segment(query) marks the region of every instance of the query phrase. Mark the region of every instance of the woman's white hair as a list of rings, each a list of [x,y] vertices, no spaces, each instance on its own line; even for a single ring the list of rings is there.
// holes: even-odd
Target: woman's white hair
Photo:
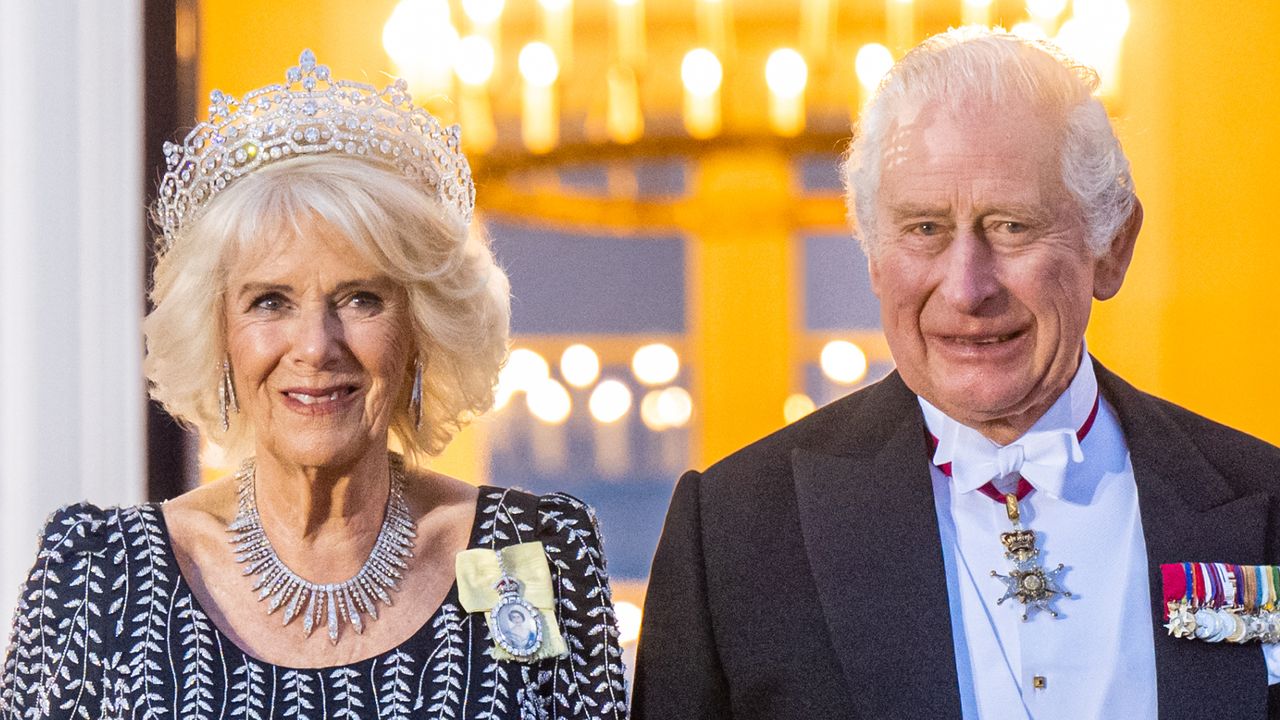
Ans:
[[[1132,212],[1136,201],[1128,163],[1101,102],[1093,95],[1099,83],[1095,70],[1068,57],[1052,43],[1023,38],[1003,31],[966,27],[934,35],[909,52],[889,71],[861,115],[856,134],[843,165],[849,216],[864,250],[869,255],[876,251],[875,197],[879,187],[885,136],[903,111],[924,105],[939,105],[957,114],[976,105],[991,106],[1024,103],[1056,115],[1062,122],[1061,172],[1065,185],[1077,201],[1084,216],[1088,243],[1095,255],[1104,252]]]
[[[158,259],[151,295],[155,307],[143,324],[148,349],[144,365],[152,396],[180,421],[192,425],[237,458],[251,451],[254,434],[246,415],[231,414],[229,431],[221,431],[218,391],[226,349],[223,306],[228,270],[242,253],[254,252],[274,239],[295,236],[315,218],[339,231],[356,251],[405,289],[409,302],[413,353],[423,366],[423,420],[418,430],[408,404],[414,363],[410,362],[390,428],[408,454],[438,454],[460,427],[492,406],[496,380],[507,350],[510,312],[508,279],[494,260],[484,232],[443,211],[432,191],[381,164],[347,156],[319,155],[279,161],[240,179],[213,199],[200,216],[180,231],[170,250]]]

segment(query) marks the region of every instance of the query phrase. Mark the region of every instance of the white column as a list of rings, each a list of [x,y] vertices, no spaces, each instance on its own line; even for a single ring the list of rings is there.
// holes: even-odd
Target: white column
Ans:
[[[141,374],[143,293],[142,97],[143,67],[141,0],[49,0],[0,0],[0,615],[5,643],[18,586],[34,559],[36,536],[46,517],[59,505],[83,499],[102,505],[137,503],[145,498],[145,389]]]

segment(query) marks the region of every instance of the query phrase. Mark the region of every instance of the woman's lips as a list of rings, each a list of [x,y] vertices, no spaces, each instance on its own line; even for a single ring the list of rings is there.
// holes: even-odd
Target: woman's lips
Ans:
[[[352,385],[342,385],[320,388],[289,388],[282,391],[286,406],[305,414],[325,414],[342,410],[357,393],[357,387]]]

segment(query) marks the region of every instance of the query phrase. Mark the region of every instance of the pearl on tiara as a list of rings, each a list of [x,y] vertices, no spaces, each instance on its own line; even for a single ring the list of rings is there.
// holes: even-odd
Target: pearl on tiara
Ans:
[[[194,127],[181,144],[164,143],[167,171],[160,183],[155,217],[160,226],[159,253],[168,252],[182,227],[197,217],[210,200],[237,179],[269,163],[296,156],[325,153],[341,153],[378,160],[389,165],[411,179],[425,183],[439,200],[442,207],[468,224],[473,216],[475,190],[469,166],[460,148],[460,128],[456,125],[444,129],[433,116],[413,104],[403,78],[380,90],[370,84],[330,78],[329,67],[317,64],[310,49],[302,51],[298,65],[287,70],[285,84],[271,84],[250,92],[240,99],[213,89],[208,120]]]

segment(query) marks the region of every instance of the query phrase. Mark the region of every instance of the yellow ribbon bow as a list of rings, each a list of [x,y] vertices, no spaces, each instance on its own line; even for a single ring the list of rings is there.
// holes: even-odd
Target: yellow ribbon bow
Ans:
[[[467,612],[485,612],[486,621],[492,622],[491,613],[500,598],[495,586],[501,576],[498,553],[502,553],[502,563],[508,574],[521,582],[521,596],[539,611],[543,622],[543,639],[537,653],[524,658],[516,658],[495,643],[493,655],[496,660],[521,660],[528,662],[567,655],[567,647],[555,620],[554,605],[555,599],[550,572],[542,542],[529,542],[506,547],[496,551],[484,548],[473,548],[457,553],[455,561],[460,603]]]

